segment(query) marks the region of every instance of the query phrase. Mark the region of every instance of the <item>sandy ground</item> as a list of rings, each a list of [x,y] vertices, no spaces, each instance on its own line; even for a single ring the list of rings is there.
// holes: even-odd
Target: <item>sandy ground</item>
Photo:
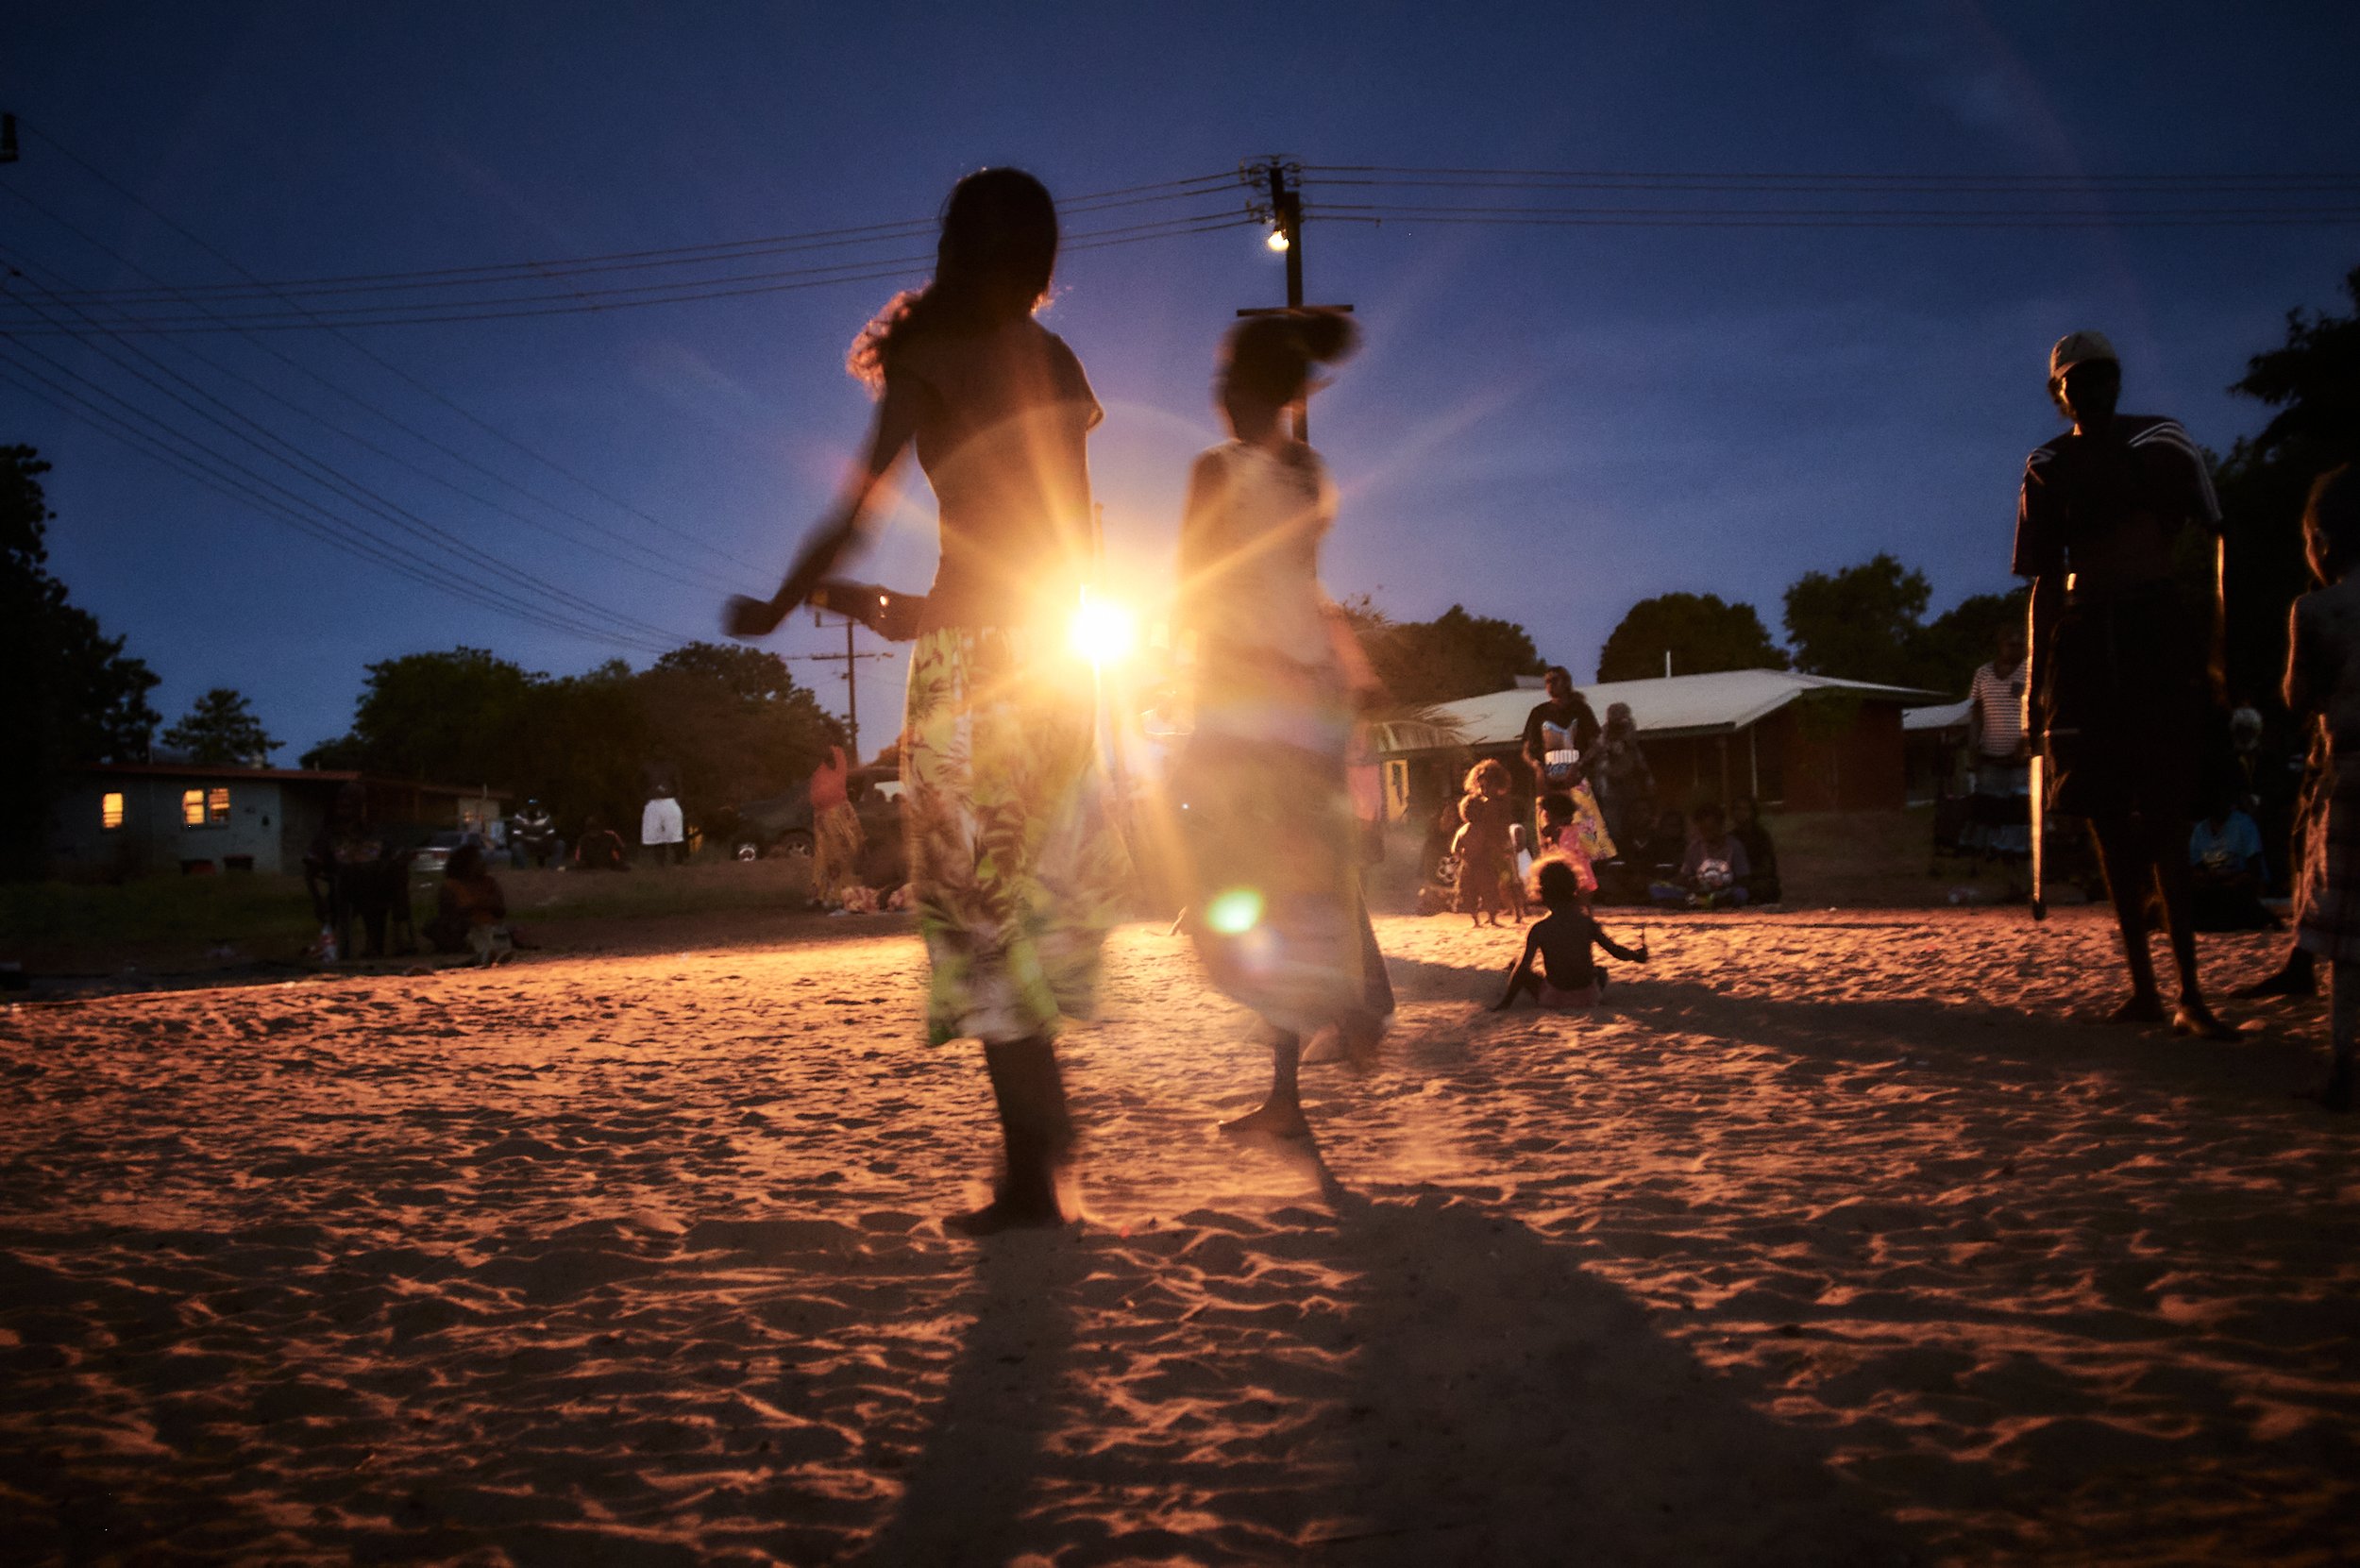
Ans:
[[[0,1012],[0,1560],[573,1563],[1151,1561],[1754,1563],[2319,1562],[2360,1557],[2360,1130],[2289,1097],[2315,1071],[2318,1005],[2247,1008],[2244,1042],[2208,1046],[2088,1021],[2115,975],[2103,924],[1985,912],[1653,921],[1659,958],[1595,1017],[1482,1014],[1516,938],[1441,919],[1382,923],[1405,1007],[1381,1071],[1308,1070],[1317,1156],[1231,1147],[1209,1126],[1256,1100],[1267,1067],[1239,1013],[1204,992],[1184,944],[1146,926],[1118,936],[1104,1020],[1069,1036],[1069,1071],[1089,1138],[1085,1226],[975,1246],[946,1239],[935,1217],[981,1194],[989,1112],[977,1053],[915,1044],[916,944],[903,933],[708,952],[548,957],[509,969],[118,998]],[[2260,972],[2273,941],[2208,942],[2221,986]]]

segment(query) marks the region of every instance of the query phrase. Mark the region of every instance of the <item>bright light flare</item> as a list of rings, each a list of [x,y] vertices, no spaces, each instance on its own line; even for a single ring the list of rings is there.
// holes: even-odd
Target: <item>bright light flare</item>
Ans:
[[[1225,890],[1209,901],[1205,909],[1205,921],[1209,928],[1222,936],[1238,936],[1250,932],[1261,921],[1266,901],[1257,889],[1241,886]]]
[[[1266,247],[1275,253],[1283,253],[1290,248],[1289,236],[1284,228],[1273,228],[1266,238]]]
[[[1087,596],[1075,612],[1069,625],[1069,645],[1075,654],[1100,666],[1119,662],[1132,654],[1138,641],[1137,619],[1127,608],[1112,600]]]

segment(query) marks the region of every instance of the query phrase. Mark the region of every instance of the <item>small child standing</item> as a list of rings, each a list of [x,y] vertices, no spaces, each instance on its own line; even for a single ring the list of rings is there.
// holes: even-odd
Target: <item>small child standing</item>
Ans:
[[[1513,870],[1512,829],[1518,814],[1509,793],[1510,782],[1505,767],[1495,759],[1485,759],[1469,771],[1458,811],[1464,829],[1458,845],[1459,862],[1457,888],[1460,911],[1470,914],[1475,925],[1498,925],[1497,914],[1511,905],[1507,892]]]
[[[2321,476],[2311,490],[2303,519],[2306,554],[2323,586],[2297,599],[2290,615],[2289,654],[2283,693],[2287,708],[2320,724],[2327,742],[2327,810],[2313,820],[2296,886],[2298,947],[2331,963],[2331,1071],[2316,1095],[2328,1109],[2349,1113],[2355,1100],[2355,1053],[2360,1050],[2360,481],[2346,464]]]
[[[1644,942],[1638,949],[1626,949],[1606,936],[1590,914],[1572,862],[1554,858],[1542,862],[1535,873],[1535,893],[1547,911],[1529,930],[1524,951],[1509,975],[1506,990],[1492,1010],[1505,1011],[1526,990],[1544,1008],[1588,1007],[1598,1003],[1605,980],[1592,954],[1593,947],[1629,962],[1648,962],[1649,953]],[[1535,954],[1540,957],[1543,973],[1535,974]]]
[[[1586,895],[1595,893],[1598,884],[1573,797],[1561,792],[1553,792],[1543,796],[1539,804],[1542,822],[1536,859],[1559,858],[1573,867],[1581,892]]]

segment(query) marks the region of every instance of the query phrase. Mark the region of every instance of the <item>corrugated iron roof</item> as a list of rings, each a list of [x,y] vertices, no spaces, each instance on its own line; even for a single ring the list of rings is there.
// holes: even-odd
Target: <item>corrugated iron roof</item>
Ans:
[[[1903,711],[1902,723],[1905,732],[1939,731],[1965,727],[1972,710],[1974,700],[1970,698],[1951,703],[1908,708]]]
[[[1767,669],[1747,669],[1578,686],[1602,721],[1610,703],[1628,703],[1641,735],[1659,738],[1729,733],[1747,727],[1812,691],[1836,690],[1854,692],[1873,700],[1913,703],[1939,694],[1915,689]],[[1530,712],[1543,698],[1529,689],[1516,688],[1439,705],[1437,712],[1458,725],[1464,745],[1476,748],[1517,744]]]

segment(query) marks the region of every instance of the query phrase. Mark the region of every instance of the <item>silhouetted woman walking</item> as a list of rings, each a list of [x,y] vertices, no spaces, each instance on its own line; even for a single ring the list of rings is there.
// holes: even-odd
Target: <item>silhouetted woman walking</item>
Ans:
[[[1274,1034],[1275,1072],[1266,1104],[1227,1129],[1295,1138],[1307,1135],[1296,1078],[1306,1037],[1333,1025],[1352,1049],[1371,1050],[1392,1003],[1359,892],[1357,817],[1346,772],[1354,703],[1374,682],[1318,575],[1319,549],[1336,514],[1336,492],[1317,453],[1284,430],[1285,410],[1309,389],[1312,365],[1342,358],[1356,342],[1350,319],[1331,312],[1253,318],[1229,333],[1216,393],[1235,438],[1202,453],[1193,467],[1180,543],[1180,624],[1195,651],[1195,728],[1174,777],[1192,875],[1192,930],[1196,947],[1218,988],[1255,1010]]]
[[[991,1204],[947,1222],[968,1235],[1063,1222],[1057,1181],[1074,1138],[1053,1041],[1061,1017],[1087,1015],[1125,862],[1108,819],[1094,749],[1094,696],[1090,667],[1065,650],[1065,632],[1096,550],[1085,439],[1102,415],[1079,361],[1063,342],[1032,320],[1050,286],[1059,238],[1052,197],[1030,174],[991,168],[961,179],[945,208],[934,280],[895,298],[854,342],[849,368],[881,394],[866,456],[770,600],[733,600],[728,627],[734,635],[762,635],[807,598],[865,531],[875,492],[910,445],[939,500],[940,562],[912,648],[901,754],[912,884],[932,969],[927,1024],[930,1040],[981,1039],[1003,1133],[1005,1171]]]

